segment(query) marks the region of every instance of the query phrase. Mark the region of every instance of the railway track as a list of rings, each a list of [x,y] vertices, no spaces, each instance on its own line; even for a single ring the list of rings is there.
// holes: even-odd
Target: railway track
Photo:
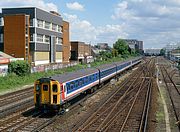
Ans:
[[[151,96],[152,80],[152,76],[155,74],[150,72],[155,69],[154,64],[154,59],[153,62],[149,61],[150,65],[153,65],[153,68],[149,68],[144,66],[139,69],[139,75],[136,72],[136,76],[131,78],[135,80],[131,81],[133,80],[126,82],[122,87],[124,88],[120,88],[105,102],[94,113],[90,113],[90,115],[84,122],[80,122],[73,127],[72,130],[73,131],[121,131],[125,130],[130,131],[140,130],[145,130],[147,125],[147,120],[149,107]],[[149,73],[147,75],[147,71],[148,69]],[[142,102],[144,102],[144,105],[142,105]],[[132,122],[133,124],[135,126],[132,126]],[[140,69],[143,69],[142,72]],[[130,126],[132,127],[127,127]]]
[[[33,131],[37,131],[42,129],[48,125],[54,122],[58,116],[59,115],[55,115],[51,117],[48,117],[41,114],[37,114],[35,110],[34,111],[33,100],[31,106],[33,107],[28,108],[24,103],[25,108],[24,110],[20,110],[14,114],[9,114],[8,116],[1,119],[0,120],[0,131]],[[76,109],[79,105],[81,103],[91,96],[92,96],[104,88],[100,88],[102,89],[99,89],[95,92],[92,94],[87,95],[87,96],[70,107],[68,108],[71,109]],[[4,96],[4,98],[9,98],[5,96]],[[20,104],[18,107],[22,107]],[[105,84],[104,89],[106,86]],[[10,109],[8,110],[9,112],[10,110]],[[7,110],[6,112],[7,115]],[[10,96],[9,94],[8,96]],[[11,113],[13,113],[12,111]]]
[[[59,115],[55,114],[54,115],[50,115],[45,113],[41,113],[34,110],[34,107],[33,107],[27,111],[22,111],[16,114],[0,120],[0,131],[4,132],[9,131],[39,131],[45,127],[52,123],[57,119],[55,118],[59,118]],[[101,90],[106,87],[106,85],[101,89],[99,89],[95,92],[93,94],[89,94],[82,99],[70,106],[68,109],[70,109],[70,111],[72,111],[79,108],[79,107],[83,107],[80,104]]]
[[[16,91],[14,92],[9,93],[2,95],[0,95],[0,107],[7,103],[11,103],[11,102],[19,100],[20,97],[29,95],[31,93],[32,95],[33,91],[33,87],[32,87],[25,89]]]
[[[32,106],[33,106],[33,87],[25,89],[10,93],[0,96],[0,118],[2,118],[10,114],[15,112],[22,111]]]
[[[163,78],[164,81],[169,95],[173,110],[175,115],[176,121],[176,122],[178,126],[179,132],[180,130],[180,107],[179,103],[180,97],[180,91],[177,87],[170,75],[165,67],[166,66],[161,65],[160,68]]]

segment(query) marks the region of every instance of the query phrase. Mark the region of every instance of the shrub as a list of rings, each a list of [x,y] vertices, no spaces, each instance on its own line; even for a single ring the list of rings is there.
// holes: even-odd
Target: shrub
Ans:
[[[10,73],[14,73],[19,76],[24,76],[30,73],[30,67],[29,63],[23,60],[20,60],[12,62],[8,65],[8,72]]]

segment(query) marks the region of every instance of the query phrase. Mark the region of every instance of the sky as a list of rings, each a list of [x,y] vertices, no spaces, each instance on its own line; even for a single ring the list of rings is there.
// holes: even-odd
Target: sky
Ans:
[[[49,11],[53,10],[58,12],[62,15],[63,19],[70,23],[70,40],[84,41],[93,45],[97,43],[105,42],[112,46],[118,38],[127,39],[132,39],[143,40],[145,48],[161,48],[170,43],[175,43],[180,41],[180,0],[24,0],[26,1],[18,0],[0,0],[0,8],[12,7],[33,6]]]

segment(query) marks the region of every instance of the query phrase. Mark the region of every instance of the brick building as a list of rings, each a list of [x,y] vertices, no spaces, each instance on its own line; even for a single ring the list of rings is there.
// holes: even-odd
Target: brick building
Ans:
[[[68,44],[69,40],[69,33],[69,26],[68,22],[63,21],[62,17],[58,13],[54,12],[48,12],[35,7],[26,7],[24,8],[6,8],[2,9],[2,13],[0,15],[0,50],[4,52],[17,58],[23,58],[31,63],[35,65],[54,63],[59,63],[63,61],[68,61],[67,59],[69,54],[68,49],[70,48],[70,44]],[[63,53],[63,49],[66,51],[67,55]]]
[[[92,45],[86,44],[83,42],[75,41],[71,41],[71,60],[77,60],[81,62],[85,61],[86,57],[91,56],[91,46]]]

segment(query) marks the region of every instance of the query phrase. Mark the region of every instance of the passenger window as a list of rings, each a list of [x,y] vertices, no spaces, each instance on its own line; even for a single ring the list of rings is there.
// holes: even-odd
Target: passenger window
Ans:
[[[56,84],[53,84],[53,92],[57,92],[58,91],[57,86]]]
[[[80,79],[82,80],[82,85],[84,85],[84,79]]]
[[[75,86],[77,89],[78,85],[78,80],[76,80],[75,82]]]
[[[71,82],[70,86],[70,90],[72,90],[74,87],[74,82]]]
[[[70,90],[70,85],[69,84],[65,84],[67,85],[67,90]]]
[[[88,81],[88,77],[85,78],[85,82],[87,85]]]
[[[89,80],[91,83],[92,79],[91,76],[89,76]]]
[[[43,85],[43,91],[48,91],[48,85]]]

